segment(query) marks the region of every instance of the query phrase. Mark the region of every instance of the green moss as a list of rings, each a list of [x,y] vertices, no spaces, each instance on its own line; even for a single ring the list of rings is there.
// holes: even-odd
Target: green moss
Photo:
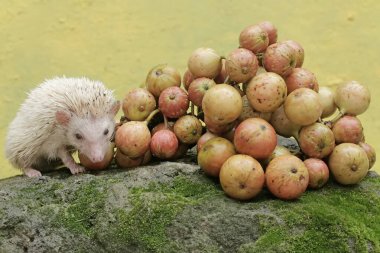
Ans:
[[[269,231],[272,230],[274,226],[277,226],[279,222],[277,220],[274,216],[270,216],[262,214],[257,214],[256,216],[258,219],[258,224],[259,230],[263,236],[265,234]]]
[[[74,193],[73,198],[70,202],[65,208],[61,209],[59,213],[56,218],[55,225],[62,225],[75,233],[79,233],[84,234],[90,237],[94,236],[95,229],[95,225],[97,222],[98,215],[102,212],[105,203],[106,191],[103,181],[92,181],[81,187]]]
[[[169,183],[152,183],[146,187],[133,188],[128,191],[126,207],[110,210],[104,208],[109,185],[122,181],[113,179],[93,180],[73,189],[69,183],[64,190],[60,181],[26,187],[22,191],[21,197],[28,206],[36,206],[35,211],[51,220],[52,227],[64,227],[76,234],[84,235],[94,243],[111,245],[115,245],[115,251],[120,251],[126,248],[133,249],[137,252],[182,252],[184,245],[175,244],[172,238],[180,242],[179,236],[192,236],[185,231],[183,235],[173,234],[168,230],[185,208],[189,208],[184,214],[194,214],[195,222],[200,222],[204,210],[212,211],[208,204],[212,199],[215,204],[215,213],[226,204],[235,212],[241,208],[254,211],[261,210],[251,217],[252,225],[257,227],[258,234],[252,234],[252,241],[248,241],[243,237],[236,236],[234,243],[227,244],[228,250],[245,252],[380,252],[380,244],[378,239],[380,234],[380,178],[368,178],[358,186],[352,187],[339,186],[331,182],[319,191],[307,191],[298,201],[282,201],[273,197],[266,191],[253,201],[243,202],[227,199],[217,182],[213,182],[206,177],[178,176]],[[216,253],[222,244],[211,236],[211,243],[205,245],[199,242],[200,251]],[[220,224],[221,231],[215,229],[220,225],[215,223],[212,233],[216,232],[223,236],[226,223]],[[61,200],[60,189],[68,199]],[[246,221],[237,220],[236,224]],[[0,208],[0,219],[3,215]]]
[[[25,188],[21,190],[22,194],[19,197],[21,201],[25,201],[25,199],[33,199],[34,204],[39,204],[42,200],[44,203],[49,202],[53,202],[57,201],[56,192],[56,191],[64,188],[64,184],[59,182],[55,182],[50,184],[39,183]]]
[[[190,205],[196,205],[211,197],[222,193],[218,190],[214,184],[195,182],[185,177],[180,176],[175,178],[171,184],[151,184],[146,188],[136,188],[131,190],[130,195],[130,199],[133,209],[128,212],[120,209],[117,214],[117,223],[114,230],[117,235],[117,239],[125,242],[131,245],[137,245],[141,246],[146,250],[157,252],[177,252],[178,246],[171,243],[166,233],[166,228],[183,208]]]
[[[380,252],[380,244],[378,239],[380,234],[380,198],[377,192],[371,192],[359,187],[346,187],[330,185],[319,191],[308,191],[297,201],[284,201],[276,200],[267,202],[270,209],[285,221],[283,225],[273,227],[271,223],[261,225],[267,229],[262,229],[263,233],[261,237],[249,248],[243,247],[240,252],[346,252],[350,251],[357,252]],[[377,188],[380,188],[379,179],[375,180],[368,180],[367,183],[372,182],[377,182]]]

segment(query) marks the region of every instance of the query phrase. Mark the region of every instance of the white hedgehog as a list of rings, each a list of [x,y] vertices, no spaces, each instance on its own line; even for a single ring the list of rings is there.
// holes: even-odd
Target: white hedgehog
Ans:
[[[86,78],[62,78],[47,80],[30,92],[27,98],[19,110],[15,118],[10,124],[5,147],[7,159],[17,168],[22,169],[23,173],[30,177],[39,177],[49,162],[61,160],[66,167],[74,174],[85,172],[84,168],[75,162],[71,154],[74,150],[78,150],[94,162],[102,161],[111,141],[115,127],[114,117],[120,107],[120,102],[115,100],[112,91],[106,89],[100,81],[93,81]]]

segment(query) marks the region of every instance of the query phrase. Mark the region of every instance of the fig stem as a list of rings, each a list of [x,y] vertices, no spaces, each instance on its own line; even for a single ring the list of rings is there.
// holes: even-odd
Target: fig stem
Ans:
[[[345,112],[344,110],[339,110],[338,116],[337,114],[330,122],[333,124],[337,121],[343,116],[344,116]]]
[[[160,112],[160,111],[159,109],[155,109],[155,110],[151,112],[148,116],[145,121],[146,124],[148,125],[150,121],[156,114]]]
[[[164,115],[163,114],[165,128],[168,129],[169,129],[168,120],[166,116]]]
[[[229,75],[228,75],[224,81],[225,84],[228,84],[230,78]]]
[[[194,105],[195,104],[191,103],[191,108],[190,106],[191,110],[191,115],[194,115],[195,117],[195,110]]]

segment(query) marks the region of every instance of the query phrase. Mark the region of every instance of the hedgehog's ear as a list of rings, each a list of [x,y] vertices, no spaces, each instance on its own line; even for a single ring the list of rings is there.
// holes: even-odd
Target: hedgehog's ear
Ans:
[[[119,110],[121,105],[120,106],[120,101],[115,101],[110,110],[109,109],[109,114],[112,114],[110,115],[115,116]]]
[[[70,121],[71,117],[71,114],[69,112],[63,111],[57,111],[55,115],[56,119],[57,122],[61,125],[67,126]]]

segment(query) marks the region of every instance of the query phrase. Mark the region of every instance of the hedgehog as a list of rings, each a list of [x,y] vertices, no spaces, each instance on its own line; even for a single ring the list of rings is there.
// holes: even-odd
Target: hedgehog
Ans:
[[[46,80],[30,92],[18,111],[16,116],[9,126],[6,139],[5,152],[6,157],[14,167],[22,170],[23,174],[29,177],[40,177],[42,173],[52,169],[48,164],[60,163],[69,169],[72,174],[85,173],[85,168],[75,162],[72,156],[73,152],[78,151],[86,156],[94,163],[102,161],[114,135],[115,123],[114,119],[120,107],[120,102],[114,98],[113,91],[106,89],[103,83],[85,78],[75,78],[57,77]]]

